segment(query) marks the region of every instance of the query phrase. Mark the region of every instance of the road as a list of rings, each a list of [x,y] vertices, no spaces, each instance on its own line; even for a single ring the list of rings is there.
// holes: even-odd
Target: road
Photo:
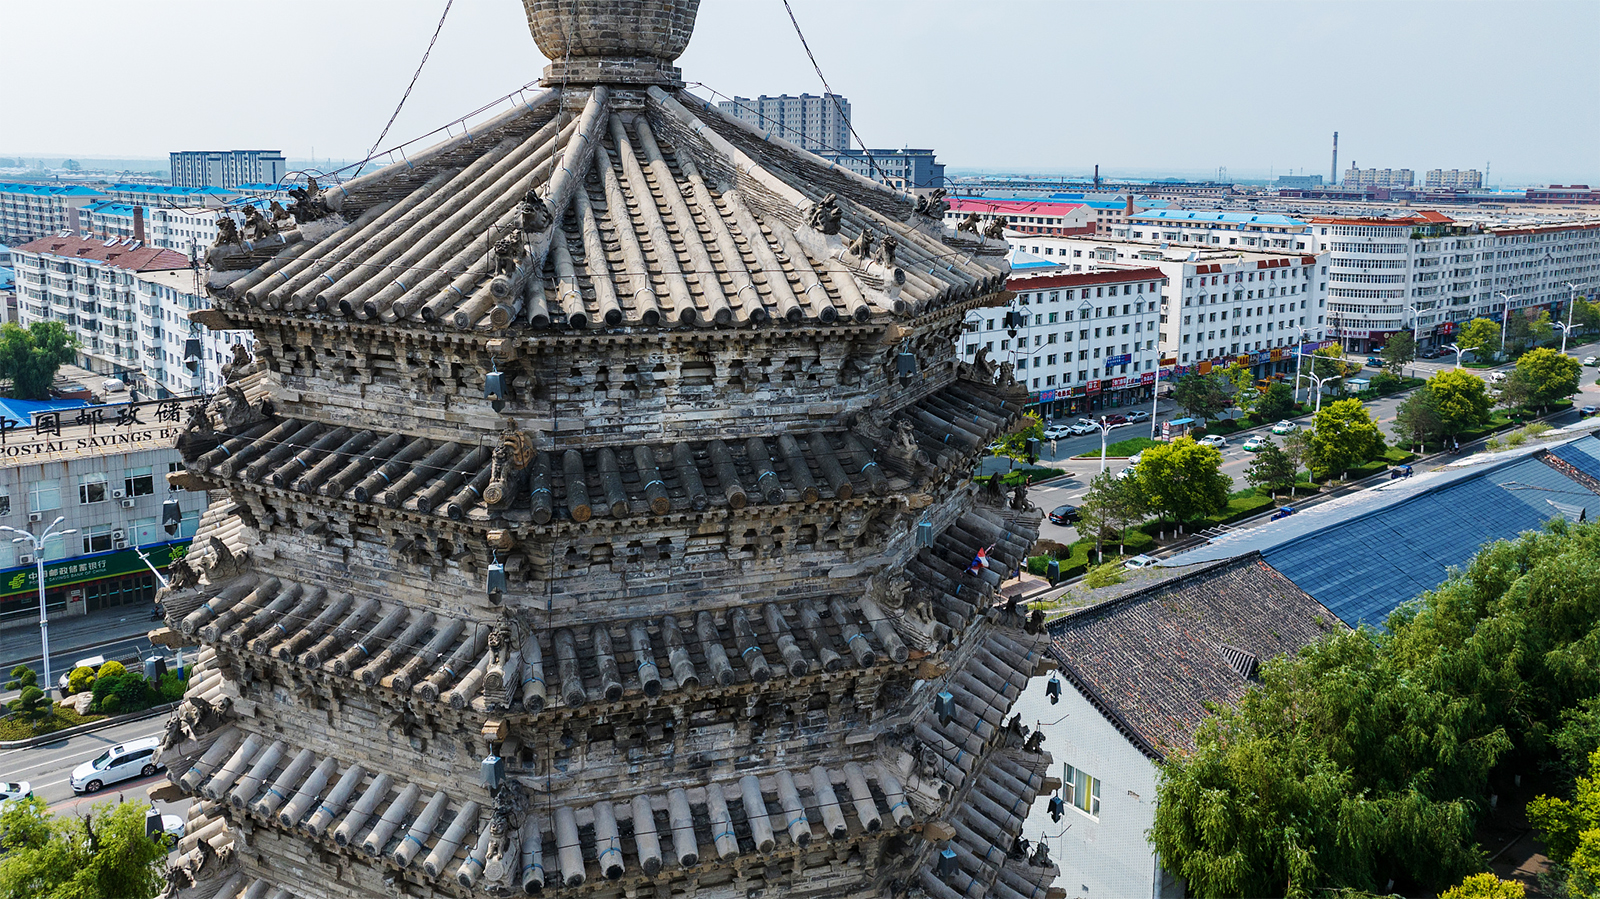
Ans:
[[[1043,460],[1070,473],[1068,479],[1034,487],[1029,491],[1030,501],[1047,511],[1063,504],[1078,505],[1087,491],[1089,483],[1101,469],[1100,459],[1101,437],[1096,434],[1056,440],[1056,452],[1052,454],[1046,441]],[[1254,456],[1241,448],[1251,435],[1271,433],[1268,425],[1228,435],[1228,445],[1222,449],[1223,459],[1222,472],[1234,479],[1234,490],[1245,488],[1244,474]],[[1372,400],[1366,404],[1368,411],[1380,425],[1391,445],[1397,445],[1392,429],[1396,411],[1409,393]],[[1600,390],[1594,383],[1600,369],[1585,367],[1580,378],[1580,394],[1574,398],[1576,407],[1600,403]],[[1440,371],[1455,368],[1453,355],[1450,359],[1420,360],[1406,367],[1406,374],[1425,379]],[[1142,422],[1116,428],[1105,438],[1108,445],[1133,437],[1147,437],[1151,434],[1150,422]],[[1042,525],[1040,537],[1069,545],[1078,538],[1075,528],[1052,524],[1047,518]],[[1163,400],[1155,417],[1157,435],[1161,421],[1184,416],[1169,400]],[[1600,354],[1600,341],[1568,347],[1568,355],[1578,358]],[[1576,421],[1575,409],[1551,421],[1558,426]],[[1118,472],[1127,466],[1124,459],[1107,459],[1106,468]],[[1312,415],[1303,415],[1292,420],[1308,427]],[[1482,377],[1487,377],[1490,370],[1470,370]],[[1073,459],[1078,454],[1094,454],[1092,459]],[[1496,370],[1509,370],[1513,366],[1505,365]]]
[[[97,794],[74,795],[68,780],[74,767],[96,757],[113,745],[145,737],[160,736],[164,729],[166,716],[159,715],[145,720],[124,723],[91,733],[81,734],[31,748],[0,751],[0,781],[29,781],[36,796],[44,799],[54,813],[84,813],[96,802],[146,799],[145,788],[163,781],[164,773],[132,779],[107,787]],[[163,813],[183,816],[189,804],[189,799],[171,803],[157,802],[157,806]]]

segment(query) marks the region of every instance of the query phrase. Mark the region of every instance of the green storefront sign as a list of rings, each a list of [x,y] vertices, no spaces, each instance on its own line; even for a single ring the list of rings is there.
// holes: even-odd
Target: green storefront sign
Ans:
[[[134,549],[120,550],[48,562],[44,566],[47,589],[149,571]],[[0,571],[0,600],[10,599],[21,594],[38,593],[36,566],[25,566]],[[163,569],[186,554],[189,548],[189,541],[183,540],[144,548],[144,552],[155,567]]]

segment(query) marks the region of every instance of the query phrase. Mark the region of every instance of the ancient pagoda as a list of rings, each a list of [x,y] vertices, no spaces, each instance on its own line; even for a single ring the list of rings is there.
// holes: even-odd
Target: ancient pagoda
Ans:
[[[194,316],[209,327],[253,330],[257,357],[237,359],[224,392],[190,414],[176,486],[216,491],[188,557],[164,597],[170,638],[204,646],[162,753],[174,791],[196,799],[172,874],[171,896],[246,899],[541,895],[623,897],[1045,897],[1055,868],[1016,839],[1031,802],[1054,785],[1039,739],[1005,717],[1027,680],[1044,669],[1039,622],[997,603],[996,588],[1035,540],[1039,515],[1022,496],[975,486],[970,473],[986,445],[1018,427],[1024,399],[1008,367],[956,358],[955,342],[968,311],[1007,303],[1005,242],[968,225],[947,231],[940,196],[912,197],[862,178],[727,116],[684,89],[674,62],[690,38],[699,0],[524,0],[531,32],[550,64],[540,92],[488,123],[339,187],[307,186],[290,209],[253,210],[210,251],[212,308]]]

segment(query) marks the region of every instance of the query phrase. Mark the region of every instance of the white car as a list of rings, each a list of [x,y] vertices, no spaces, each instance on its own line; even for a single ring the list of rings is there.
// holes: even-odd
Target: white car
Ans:
[[[1128,458],[1128,462],[1130,466],[1138,466],[1142,460],[1142,451],[1141,451]]]
[[[1284,435],[1293,433],[1301,429],[1301,425],[1292,421],[1280,421],[1272,426],[1271,432],[1276,435]]]
[[[1505,371],[1494,371],[1490,377],[1490,382],[1497,384],[1503,382],[1507,379],[1508,375]]]
[[[154,758],[161,744],[158,738],[151,737],[116,745],[92,760],[81,764],[73,771],[69,783],[75,793],[95,793],[107,785],[137,777],[154,775],[160,769]]]
[[[1219,435],[1206,435],[1198,441],[1200,444],[1220,449],[1228,445],[1226,437]]]
[[[1137,422],[1149,420],[1150,416],[1149,412],[1141,410],[1137,410],[1127,413],[1127,417],[1130,422]]]
[[[164,814],[160,816],[161,826],[165,842],[169,849],[174,848],[186,834],[186,820],[178,815]]]
[[[1081,422],[1071,426],[1070,429],[1074,435],[1086,435],[1096,433],[1100,430],[1097,425]]]
[[[1270,442],[1268,437],[1264,435],[1256,435],[1249,438],[1243,445],[1243,449],[1248,452],[1258,452]]]
[[[1074,433],[1073,426],[1067,425],[1054,425],[1049,428],[1044,430],[1042,435],[1044,439],[1051,440],[1063,438],[1070,436]]]
[[[1595,366],[1600,363],[1596,356],[1591,355],[1583,359],[1582,364],[1586,366]]]
[[[1116,476],[1120,480],[1136,476],[1137,474],[1136,468],[1131,466],[1123,468]]]
[[[1139,570],[1151,567],[1155,565],[1157,560],[1145,554],[1141,554],[1125,561],[1123,567],[1128,570]]]
[[[98,672],[99,668],[107,662],[106,658],[102,654],[84,659],[80,659],[58,678],[58,685],[63,694],[68,689],[71,672],[82,667],[88,667]]]
[[[0,802],[31,798],[33,793],[29,782],[0,782]]]

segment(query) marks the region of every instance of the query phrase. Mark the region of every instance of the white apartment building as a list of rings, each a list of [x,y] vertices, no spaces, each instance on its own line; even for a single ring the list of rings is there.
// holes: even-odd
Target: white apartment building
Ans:
[[[992,362],[1013,362],[1018,381],[1030,389],[1030,403],[1049,416],[1122,406],[1148,400],[1156,377],[1159,305],[1166,278],[1158,268],[1141,267],[1120,270],[1012,276],[1008,286],[1017,293],[1010,306],[975,310],[969,314],[960,338],[962,358],[971,362],[983,348]]]
[[[1250,366],[1257,379],[1295,372],[1294,346],[1308,353],[1324,345],[1330,336],[1327,318],[1328,262],[1326,254],[1266,252],[1203,246],[1085,237],[1057,238],[1007,233],[1013,247],[1059,263],[1075,273],[1153,267],[1161,271],[1166,280],[1159,330],[1163,379],[1236,362]],[[1021,291],[1023,282],[1013,277],[1012,288]]]
[[[851,150],[850,123],[850,103],[845,97],[833,94],[813,95],[796,95],[761,96],[754,99],[739,97],[718,103],[720,110],[752,126],[771,131],[775,135],[814,153],[836,153]]]
[[[282,180],[287,170],[286,160],[281,150],[234,150],[230,151],[178,151],[169,154],[172,184],[181,187],[205,187],[232,188],[244,183],[275,182]]]
[[[1600,282],[1600,222],[1512,227],[1458,222],[1438,212],[1426,211],[1396,218],[1315,217],[1311,222],[1319,251],[1329,253],[1328,299],[1331,334],[1353,352],[1365,352],[1384,343],[1396,331],[1411,330],[1425,347],[1448,343],[1461,323],[1481,316],[1502,322],[1510,315],[1548,312],[1558,320],[1573,294],[1592,295]]]
[[[186,255],[168,249],[146,246],[133,239],[109,240],[64,236],[39,239],[15,248],[19,317],[23,326],[38,320],[60,320],[81,342],[84,365],[92,371],[118,376],[153,399],[215,391],[221,385],[221,366],[231,358],[232,343],[253,344],[248,332],[211,332],[188,320],[188,312],[210,306]]]
[[[1408,188],[1413,186],[1415,176],[1412,169],[1394,169],[1358,168],[1353,165],[1345,171],[1343,178],[1343,187],[1355,189],[1378,188]]]
[[[1433,169],[1425,174],[1423,187],[1428,190],[1439,189],[1454,189],[1477,190],[1483,187],[1483,177],[1480,171],[1473,169],[1464,170],[1454,169],[1447,170]]]
[[[1131,215],[1126,223],[1111,228],[1109,236],[1136,241],[1206,247],[1226,247],[1238,249],[1302,251],[1313,249],[1306,221],[1283,215],[1222,212],[1209,210],[1161,209],[1145,211]]]
[[[75,184],[47,184],[0,182],[0,242],[18,244],[49,234],[77,228],[76,216],[78,211],[92,202],[106,198],[102,192],[86,186]]]

